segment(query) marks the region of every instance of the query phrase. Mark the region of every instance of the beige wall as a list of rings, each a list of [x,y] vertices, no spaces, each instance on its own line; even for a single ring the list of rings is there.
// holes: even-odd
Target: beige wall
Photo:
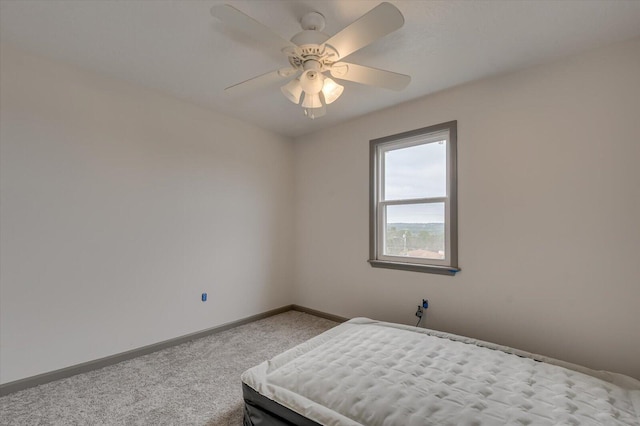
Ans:
[[[430,298],[426,326],[468,335],[640,378],[640,258],[640,76],[640,39],[547,65],[470,84],[392,108],[299,140],[293,147],[289,140],[229,118],[150,91],[27,54],[2,44],[0,65],[0,382],[4,383],[176,337],[294,302],[342,316],[365,316],[411,324],[420,298]],[[368,264],[368,140],[453,119],[458,120],[459,142],[460,275],[452,277],[371,268]],[[198,300],[204,290],[210,295],[207,304]],[[295,232],[296,252],[290,249]]]
[[[238,121],[156,93],[24,53],[3,44],[0,59],[1,156],[0,247],[0,379],[3,383],[129,350],[207,328],[291,303],[291,264],[293,168],[291,141]],[[208,292],[209,302],[200,302],[201,292]]]
[[[640,39],[542,66],[473,83],[407,103],[298,140],[295,149],[296,181],[296,303],[346,317],[361,316],[412,324],[416,307],[422,298],[431,299],[425,325],[496,342],[601,369],[640,376]],[[459,258],[462,271],[455,277],[372,268],[368,265],[368,176],[369,140],[451,120],[458,120],[459,186]]]

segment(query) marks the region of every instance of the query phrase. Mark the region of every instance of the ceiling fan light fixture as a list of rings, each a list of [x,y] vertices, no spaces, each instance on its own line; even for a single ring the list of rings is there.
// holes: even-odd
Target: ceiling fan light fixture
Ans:
[[[294,79],[285,85],[280,88],[284,96],[294,104],[299,104],[303,89],[299,79]]]
[[[326,104],[331,104],[340,97],[344,90],[344,86],[341,85],[335,82],[333,79],[326,77],[324,80],[322,91]]]
[[[323,105],[319,94],[317,93],[313,94],[307,93],[306,92],[303,100],[302,105],[303,108],[314,109],[321,108]]]
[[[318,94],[322,90],[324,81],[323,75],[319,72],[315,70],[307,70],[301,75],[300,80],[301,86],[305,94]]]

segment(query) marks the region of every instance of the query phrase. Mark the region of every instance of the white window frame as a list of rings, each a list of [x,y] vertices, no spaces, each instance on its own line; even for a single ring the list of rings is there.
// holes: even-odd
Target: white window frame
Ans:
[[[457,253],[457,175],[456,159],[457,149],[457,121],[452,121],[370,141],[370,254],[369,263],[374,267],[379,267],[449,275],[453,275],[459,271]],[[434,197],[388,200],[384,200],[384,154],[390,151],[425,144],[438,142],[446,139],[447,155],[446,179],[447,183],[446,195],[442,197]],[[418,204],[435,204],[444,202],[445,216],[445,259],[431,259],[388,255],[384,255],[384,250],[386,226],[386,210],[388,206]]]

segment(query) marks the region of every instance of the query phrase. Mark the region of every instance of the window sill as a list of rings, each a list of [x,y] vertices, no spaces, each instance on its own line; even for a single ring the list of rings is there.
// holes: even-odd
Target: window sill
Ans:
[[[372,267],[384,268],[401,270],[405,270],[417,272],[429,273],[453,276],[462,269],[450,266],[440,266],[409,263],[405,263],[385,261],[374,259],[367,260]]]

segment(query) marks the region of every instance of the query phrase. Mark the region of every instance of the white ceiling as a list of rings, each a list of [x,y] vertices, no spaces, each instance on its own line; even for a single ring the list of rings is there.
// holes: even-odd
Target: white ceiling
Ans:
[[[222,91],[225,87],[287,65],[286,57],[277,50],[263,49],[261,45],[213,18],[208,12],[213,4],[229,3],[268,26],[287,39],[300,31],[299,18],[309,11],[318,11],[326,17],[325,33],[332,35],[378,4],[378,0],[100,0],[0,0],[0,39],[30,51],[73,63],[85,68],[158,90],[285,135],[296,137],[331,126],[349,119],[473,80],[549,61],[595,47],[640,36],[640,0],[566,0],[550,1],[528,0],[431,1],[409,0],[392,1],[405,16],[404,27],[350,56],[347,61],[411,75],[413,80],[402,93],[346,82],[343,96],[328,108],[327,116],[312,121],[303,116],[302,109],[284,98],[275,84],[247,96],[231,97]]]

